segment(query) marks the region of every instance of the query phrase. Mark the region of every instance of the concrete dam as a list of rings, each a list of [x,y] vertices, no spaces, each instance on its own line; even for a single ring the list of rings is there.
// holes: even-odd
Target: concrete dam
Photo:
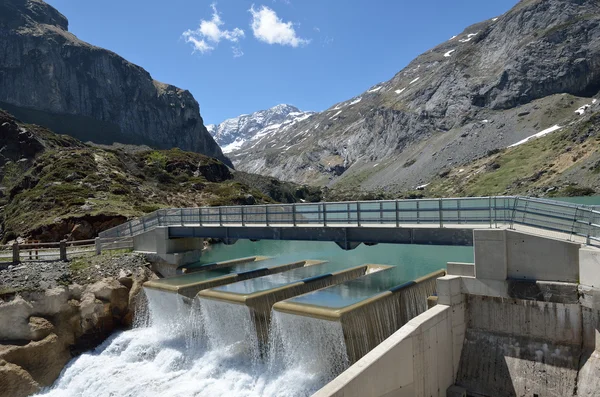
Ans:
[[[144,284],[148,313],[137,318],[137,338],[126,332],[109,345],[101,355],[105,361],[125,357],[134,362],[153,354],[155,368],[177,372],[177,388],[164,391],[165,395],[323,396],[372,396],[600,396],[600,250],[596,247],[600,218],[595,209],[526,198],[482,198],[450,205],[425,203],[360,203],[354,207],[357,211],[366,208],[370,212],[353,214],[346,204],[341,219],[326,211],[334,204],[323,205],[306,230],[299,220],[302,209],[290,209],[294,222],[287,224],[289,215],[263,208],[260,222],[246,214],[260,210],[245,208],[240,225],[223,219],[224,208],[212,227],[187,218],[184,211],[174,210],[176,221],[158,220],[152,227],[146,219],[145,232],[136,233],[133,223],[106,234],[98,245],[120,237],[138,239],[138,250],[146,252],[167,277]],[[407,280],[399,267],[383,263],[348,263],[311,257],[299,258],[256,256],[198,265],[190,260],[210,229],[231,242],[244,236],[272,238],[294,235],[299,239],[333,241],[348,250],[368,231],[367,243],[417,243],[473,245],[473,263],[448,262],[444,268]],[[84,370],[75,365],[66,372],[65,387],[76,383]],[[415,217],[424,220],[423,209],[429,212],[426,223],[415,223]],[[268,216],[277,212],[280,222]],[[418,217],[408,208],[418,208]],[[321,233],[315,227],[332,230]]]

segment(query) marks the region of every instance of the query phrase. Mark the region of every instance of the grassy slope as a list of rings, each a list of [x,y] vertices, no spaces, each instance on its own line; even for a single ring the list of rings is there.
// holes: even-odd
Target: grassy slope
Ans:
[[[600,114],[596,113],[558,131],[515,147],[505,149],[467,165],[455,168],[437,178],[426,189],[423,193],[428,196],[444,197],[449,196],[475,196],[524,194],[531,195],[566,196],[590,195],[600,191]]]
[[[22,128],[27,129],[45,148],[34,157],[20,161],[9,161],[0,168],[0,183],[5,195],[0,195],[0,214],[3,218],[4,240],[27,235],[33,231],[48,227],[62,220],[73,220],[96,216],[109,217],[121,216],[130,218],[165,207],[178,207],[270,203],[275,201],[268,193],[278,194],[277,185],[265,193],[246,182],[244,178],[234,178],[232,171],[219,161],[197,153],[184,152],[178,149],[166,150],[129,150],[125,147],[102,147],[86,145],[73,138],[56,134],[37,126],[18,124]],[[297,190],[290,184],[284,184],[291,193],[275,196],[281,201],[295,201]],[[260,180],[264,177],[256,176],[251,180]]]

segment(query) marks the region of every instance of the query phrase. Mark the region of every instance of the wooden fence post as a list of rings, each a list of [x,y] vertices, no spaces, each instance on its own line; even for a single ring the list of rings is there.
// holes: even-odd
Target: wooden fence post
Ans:
[[[66,240],[62,240],[61,239],[59,248],[60,252],[60,260],[63,261],[67,261],[67,244]]]
[[[13,263],[16,264],[20,263],[20,259],[19,246],[17,242],[15,242],[12,247],[13,249]]]
[[[95,240],[95,245],[96,255],[100,255],[102,251],[101,242],[100,238],[98,237],[96,237]]]

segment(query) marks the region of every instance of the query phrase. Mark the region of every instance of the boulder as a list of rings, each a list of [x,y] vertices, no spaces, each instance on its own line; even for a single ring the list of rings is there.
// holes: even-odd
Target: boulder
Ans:
[[[40,390],[39,384],[33,379],[29,373],[19,366],[5,361],[6,360],[0,360],[0,397],[25,397],[37,392]]]
[[[45,338],[54,331],[54,326],[51,322],[44,318],[33,316],[29,318],[29,339],[35,341],[41,340]]]
[[[55,288],[49,289],[42,292],[32,292],[24,295],[24,298],[32,304],[34,309],[33,312],[38,315],[43,316],[53,316],[70,308],[68,302],[70,293],[66,287],[57,287]]]
[[[41,386],[49,386],[57,379],[65,365],[71,358],[69,351],[56,334],[51,334],[40,341],[33,341],[23,346],[10,346],[0,352],[0,358],[10,363],[17,365],[29,373],[34,380]]]
[[[102,332],[100,333],[110,332],[113,327],[113,320],[110,308],[110,303],[105,303],[95,297],[93,293],[87,291],[82,298],[80,303],[81,329],[82,334]]]
[[[0,304],[0,324],[10,324],[10,326],[4,326],[0,327],[0,340],[29,340],[30,331],[29,324],[29,318],[33,312],[33,305],[18,295],[11,301]]]
[[[117,316],[122,315],[127,311],[129,298],[129,289],[116,280],[106,278],[87,287],[86,292],[91,293],[98,299],[110,303],[113,314]]]

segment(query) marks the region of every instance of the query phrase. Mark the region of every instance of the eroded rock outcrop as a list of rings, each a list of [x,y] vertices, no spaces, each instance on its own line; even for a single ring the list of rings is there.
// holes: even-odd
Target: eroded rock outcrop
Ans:
[[[11,297],[6,302],[0,301],[0,397],[19,397],[29,395],[53,383],[69,360],[78,353],[93,348],[117,329],[131,326],[133,318],[137,294],[141,291],[141,285],[153,275],[147,268],[141,267],[133,271],[123,271],[119,278],[107,278],[85,286],[74,284],[67,287],[58,287],[36,292],[24,292]]]

